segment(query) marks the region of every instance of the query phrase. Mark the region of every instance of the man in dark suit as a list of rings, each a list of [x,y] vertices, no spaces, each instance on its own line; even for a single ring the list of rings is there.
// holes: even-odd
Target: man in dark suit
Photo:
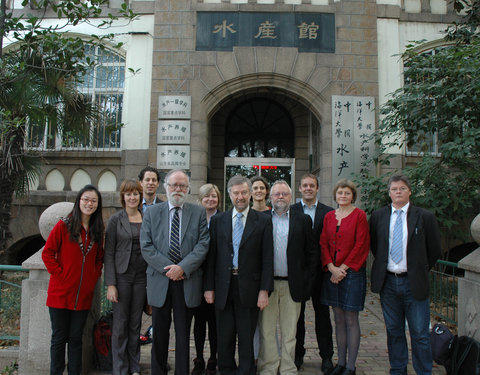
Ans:
[[[273,250],[272,221],[270,216],[249,208],[252,186],[248,178],[237,175],[228,180],[227,189],[234,207],[233,209],[213,216],[210,223],[210,234],[211,238],[205,277],[205,298],[208,303],[215,303],[216,311],[218,339],[218,367],[222,375],[255,375],[253,344],[253,338],[258,318],[258,311],[264,309],[268,304],[268,293],[273,290]],[[235,361],[235,344],[238,336],[238,366]]]
[[[143,189],[143,196],[142,209],[144,214],[146,209],[146,208],[150,206],[155,204],[160,203],[165,200],[156,195],[156,193],[160,183],[160,175],[157,169],[150,166],[145,166],[139,173],[138,177]]]
[[[311,294],[313,307],[315,314],[315,329],[318,347],[322,360],[321,371],[327,373],[333,369],[332,357],[333,353],[332,324],[331,326],[329,306],[320,303],[320,296],[323,274],[324,273],[320,259],[320,249],[319,245],[320,237],[323,227],[323,221],[326,213],[334,209],[321,203],[317,199],[317,194],[319,189],[318,180],[316,176],[312,174],[306,174],[301,177],[299,189],[302,196],[301,201],[292,206],[292,212],[296,211],[304,213],[310,216],[313,222],[313,233],[317,254],[317,267],[315,280],[313,280]],[[295,357],[295,363],[298,369],[302,366],[305,353],[304,343],[305,341],[305,302],[302,302],[301,310],[297,326]]]
[[[204,207],[185,202],[190,188],[188,175],[182,170],[172,170],[165,176],[165,185],[168,201],[150,207],[146,210],[141,230],[141,240],[142,254],[147,264],[147,292],[148,302],[152,307],[153,340],[152,344],[152,374],[166,375],[171,314],[173,309],[176,345],[175,360],[175,375],[184,375],[189,373],[189,348],[190,324],[192,309],[200,304],[202,296],[202,275],[201,266],[207,255],[209,243],[209,235]]]
[[[274,290],[269,297],[269,305],[260,314],[259,322],[260,332],[260,351],[258,359],[258,371],[260,375],[285,375],[298,373],[294,360],[295,356],[295,338],[298,319],[301,308],[301,303],[306,301],[310,296],[310,288],[315,275],[318,258],[318,247],[314,245],[311,217],[297,210],[289,210],[291,199],[291,189],[285,181],[280,180],[275,182],[271,188],[270,196],[273,208],[271,212],[273,228],[274,254]],[[277,321],[281,335],[281,346],[280,355],[276,339]]]
[[[407,374],[408,350],[405,332],[405,319],[407,320],[411,338],[413,366],[417,374],[432,374],[432,357],[429,332],[430,315],[429,302],[429,272],[441,254],[440,233],[435,216],[427,210],[417,207],[410,203],[411,187],[408,178],[402,175],[393,175],[388,181],[388,189],[392,204],[373,212],[370,223],[371,243],[371,250],[375,258],[371,274],[371,287],[373,292],[379,293],[387,332],[387,340],[390,364],[390,374]]]

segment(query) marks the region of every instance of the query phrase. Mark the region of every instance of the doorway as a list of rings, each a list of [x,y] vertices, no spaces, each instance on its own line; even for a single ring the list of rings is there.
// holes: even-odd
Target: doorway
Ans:
[[[260,158],[226,157],[224,174],[225,178],[224,183],[224,191],[223,195],[224,199],[224,205],[225,209],[231,209],[231,204],[227,190],[227,183],[230,178],[237,174],[250,178],[260,175],[266,179],[271,186],[276,180],[285,180],[292,188],[292,182],[295,181],[295,158]],[[292,203],[295,202],[294,189],[292,189]]]

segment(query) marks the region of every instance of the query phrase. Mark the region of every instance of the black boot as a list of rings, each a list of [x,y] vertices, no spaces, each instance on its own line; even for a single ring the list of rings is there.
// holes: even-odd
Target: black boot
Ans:
[[[329,374],[333,371],[334,367],[331,358],[324,358],[322,362],[321,369],[324,375],[325,374]]]
[[[216,374],[217,360],[215,359],[209,359],[207,363],[207,366],[205,374],[208,375],[214,375]]]
[[[205,369],[205,362],[202,357],[201,359],[196,358],[192,361],[194,362],[194,367],[191,373],[191,375],[202,375]]]
[[[356,370],[351,370],[347,368],[345,368],[343,372],[342,371],[341,375],[356,375]]]
[[[347,369],[346,368],[337,364],[334,369],[330,372],[327,372],[323,375],[343,375],[343,371]]]

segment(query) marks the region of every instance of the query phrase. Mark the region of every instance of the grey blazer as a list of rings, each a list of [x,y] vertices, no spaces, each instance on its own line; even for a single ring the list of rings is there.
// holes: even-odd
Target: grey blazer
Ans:
[[[122,209],[110,217],[108,221],[105,236],[104,274],[105,285],[116,285],[116,274],[121,274],[126,272],[130,261],[132,245],[132,233],[130,223],[126,211]]]
[[[142,226],[140,239],[143,256],[148,265],[147,270],[147,296],[149,304],[156,307],[162,307],[165,301],[169,283],[164,267],[174,263],[168,258],[169,244],[169,215],[168,202],[163,202],[150,207],[146,210]],[[195,204],[185,203],[182,208],[180,248],[183,260],[177,264],[182,267],[184,273],[184,291],[186,305],[190,308],[198,306],[203,298],[203,288],[202,283],[203,271],[201,266],[207,255],[209,244],[209,237],[205,209]]]

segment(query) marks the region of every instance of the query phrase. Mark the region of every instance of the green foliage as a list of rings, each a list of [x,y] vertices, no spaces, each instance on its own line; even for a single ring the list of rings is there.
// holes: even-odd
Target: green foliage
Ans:
[[[8,227],[13,192],[24,194],[28,191],[29,183],[34,181],[40,170],[41,158],[26,147],[26,131],[41,133],[47,124],[54,134],[61,133],[76,136],[88,134],[91,123],[101,120],[108,126],[108,114],[104,114],[91,100],[76,89],[78,83],[96,63],[86,52],[97,48],[104,49],[105,43],[113,40],[115,34],[94,35],[84,38],[67,32],[71,27],[86,23],[101,29],[109,28],[116,22],[131,22],[136,16],[125,3],[113,13],[104,14],[108,7],[109,0],[62,0],[58,1],[44,0],[24,0],[23,5],[34,9],[25,8],[23,13],[6,9],[6,0],[0,0],[0,186],[2,193],[0,204],[0,253],[5,248],[6,240],[10,235]],[[48,14],[51,19],[52,12],[58,17],[58,22],[43,22]],[[12,43],[7,50],[3,50],[3,40],[8,40]]]
[[[12,375],[17,373],[18,369],[18,364],[16,361],[12,363],[10,364],[12,365],[6,366],[2,369],[4,370],[0,370],[0,375]]]
[[[480,206],[480,192],[478,186],[480,179],[480,64],[480,36],[471,35],[468,42],[464,40],[446,47],[435,49],[434,53],[419,53],[420,43],[412,44],[402,56],[405,63],[405,86],[393,93],[388,101],[380,110],[382,118],[375,136],[377,152],[368,162],[383,165],[389,165],[389,158],[385,156],[393,149],[401,149],[417,145],[420,150],[418,162],[413,166],[408,166],[402,171],[411,178],[412,186],[412,202],[434,212],[442,228],[446,240],[455,239],[468,240],[468,233],[458,230],[472,219],[475,211]],[[358,175],[357,181],[362,190],[367,213],[390,201],[386,195],[386,181],[390,175],[375,177]],[[433,155],[429,151],[428,135],[438,133],[438,153]]]

